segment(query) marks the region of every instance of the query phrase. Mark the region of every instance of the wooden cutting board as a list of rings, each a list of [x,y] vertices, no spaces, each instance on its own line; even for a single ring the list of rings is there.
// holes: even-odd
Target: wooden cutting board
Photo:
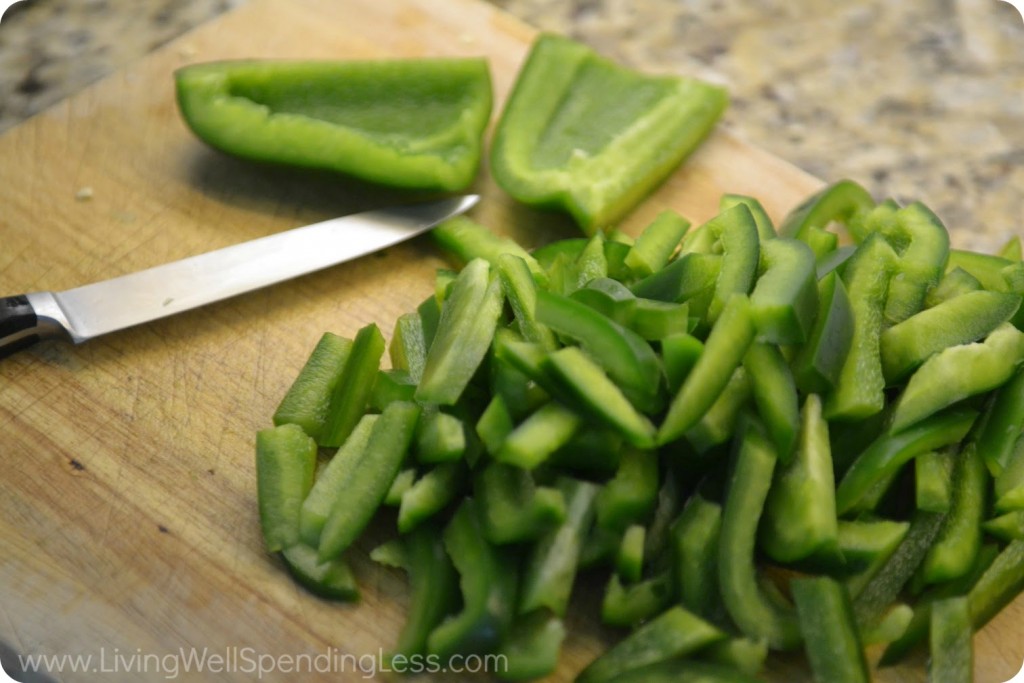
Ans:
[[[407,603],[404,576],[371,564],[362,545],[353,560],[364,594],[360,605],[333,605],[301,591],[262,546],[256,515],[253,443],[317,339],[325,329],[349,336],[374,321],[389,335],[395,319],[431,292],[433,270],[443,263],[427,237],[357,262],[76,347],[52,343],[0,363],[0,642],[20,654],[81,655],[86,671],[63,670],[59,680],[154,680],[175,673],[180,680],[250,680],[259,663],[278,666],[265,680],[313,680],[318,675],[283,673],[290,657],[303,654],[335,669],[322,680],[363,680],[369,673],[354,668],[354,656],[370,670],[379,652],[393,644]],[[172,71],[186,63],[223,58],[363,58],[444,55],[487,55],[492,68],[498,112],[535,31],[488,5],[472,0],[254,0],[0,137],[0,284],[4,293],[69,288],[303,224],[396,200],[387,193],[316,174],[291,174],[235,162],[205,148],[184,128],[174,105]],[[721,130],[623,226],[633,232],[666,206],[699,222],[711,216],[723,191],[758,195],[777,219],[821,183]],[[482,174],[477,190],[485,196],[474,217],[533,246],[576,233],[564,219],[515,206]],[[1019,601],[976,638],[978,681],[1004,681],[1016,672],[1024,654],[1024,605]],[[567,681],[617,635],[595,625],[596,586],[580,588],[560,669],[550,680]],[[804,670],[792,662],[776,662],[775,680],[807,680]],[[879,680],[925,680],[919,659],[916,668],[884,672]]]

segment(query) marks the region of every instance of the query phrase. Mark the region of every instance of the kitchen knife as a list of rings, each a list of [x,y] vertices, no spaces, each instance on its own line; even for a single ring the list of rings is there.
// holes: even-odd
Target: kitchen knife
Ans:
[[[271,235],[130,274],[60,292],[44,291],[0,298],[0,359],[46,338],[66,338],[77,344],[101,335],[182,312],[348,261],[409,239],[474,206],[480,198],[476,194],[371,211],[341,217]]]

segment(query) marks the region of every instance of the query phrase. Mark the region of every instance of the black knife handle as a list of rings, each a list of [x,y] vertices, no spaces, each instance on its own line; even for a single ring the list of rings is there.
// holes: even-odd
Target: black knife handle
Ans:
[[[35,310],[25,295],[18,295],[0,298],[0,359],[33,345],[42,339],[39,329],[39,320]]]

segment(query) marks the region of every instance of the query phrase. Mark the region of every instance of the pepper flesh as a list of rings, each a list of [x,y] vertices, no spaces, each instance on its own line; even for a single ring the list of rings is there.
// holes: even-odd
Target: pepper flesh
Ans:
[[[489,121],[492,102],[491,83],[487,61],[481,58],[406,59],[402,60],[320,61],[261,60],[222,61],[179,68],[175,75],[178,105],[188,126],[205,142],[230,154],[257,161],[336,171],[376,183],[412,189],[455,191],[471,185],[480,163],[483,132]]]
[[[584,232],[591,234],[617,221],[666,177],[708,134],[726,106],[727,98],[724,89],[691,79],[642,75],[623,68],[601,57],[582,44],[551,34],[542,34],[536,39],[519,74],[498,124],[492,144],[491,169],[496,182],[517,200],[530,204],[563,208],[570,213]]]

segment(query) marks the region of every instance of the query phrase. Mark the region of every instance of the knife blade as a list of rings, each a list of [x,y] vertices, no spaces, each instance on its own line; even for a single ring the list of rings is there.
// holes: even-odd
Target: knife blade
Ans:
[[[472,207],[479,199],[478,194],[363,212],[281,232],[110,279],[59,292],[43,291],[0,298],[0,359],[48,338],[65,338],[77,344],[99,336],[175,314],[278,283],[354,259],[407,240]]]

